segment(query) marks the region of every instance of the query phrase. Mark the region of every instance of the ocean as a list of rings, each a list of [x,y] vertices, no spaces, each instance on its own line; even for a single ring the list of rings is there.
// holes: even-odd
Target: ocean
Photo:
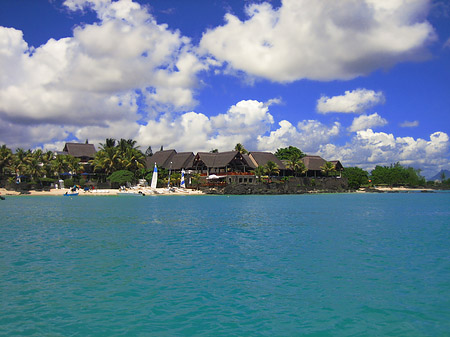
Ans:
[[[336,194],[269,196],[155,196],[137,197],[115,196],[72,197],[31,196],[9,197],[0,203],[0,336],[450,336],[450,193],[401,193],[397,194]]]

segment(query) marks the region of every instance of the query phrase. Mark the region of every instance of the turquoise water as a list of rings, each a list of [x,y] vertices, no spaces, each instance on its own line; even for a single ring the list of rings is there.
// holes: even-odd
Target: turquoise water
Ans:
[[[450,336],[450,193],[416,194],[363,194],[268,196],[229,196],[83,197],[9,197],[0,203],[0,336],[416,336]]]

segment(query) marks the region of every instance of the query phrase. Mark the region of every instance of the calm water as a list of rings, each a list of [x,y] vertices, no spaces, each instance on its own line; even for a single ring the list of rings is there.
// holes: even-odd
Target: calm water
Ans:
[[[0,336],[288,336],[450,336],[450,193],[419,194],[403,194],[260,196],[235,196],[77,197],[9,197],[0,203]]]

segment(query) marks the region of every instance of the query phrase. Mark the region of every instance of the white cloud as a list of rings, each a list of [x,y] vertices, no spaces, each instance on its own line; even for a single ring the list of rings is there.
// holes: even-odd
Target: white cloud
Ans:
[[[301,79],[323,80],[350,79],[367,74],[379,68],[386,68],[403,61],[422,59],[426,52],[424,47],[436,38],[433,27],[423,19],[428,11],[429,0],[404,1],[400,0],[345,0],[339,1],[317,0],[283,0],[280,8],[274,10],[269,3],[252,4],[245,8],[249,18],[244,22],[232,14],[225,14],[225,25],[207,31],[203,36],[200,45],[203,50],[211,54],[218,60],[239,71],[243,71],[252,76],[264,78],[279,82],[290,82]]]
[[[362,115],[355,118],[354,119],[351,126],[347,129],[351,132],[355,132],[363,130],[370,129],[383,126],[387,124],[387,120],[383,118],[376,113],[369,115]]]
[[[208,151],[216,148],[222,151],[232,150],[237,143],[241,143],[248,148],[256,148],[257,135],[263,134],[270,130],[270,127],[273,123],[273,117],[269,112],[268,108],[270,104],[273,104],[274,100],[270,100],[266,103],[261,102],[254,100],[245,100],[239,102],[231,107],[226,113],[208,117],[204,114],[193,112],[185,113],[173,118],[169,115],[162,116],[159,120],[151,120],[145,125],[140,127],[139,134],[137,140],[142,144],[148,144],[154,146],[164,145],[165,148],[175,148],[182,151]]]
[[[419,121],[415,120],[416,121],[404,121],[404,122],[399,124],[400,127],[409,128],[415,127],[419,126]]]
[[[332,97],[322,96],[317,102],[316,110],[320,113],[324,114],[333,112],[340,113],[362,113],[373,106],[384,103],[385,99],[383,93],[365,89],[357,89],[352,91],[345,91],[346,94]]]
[[[264,151],[271,151],[275,152],[278,148],[286,147],[292,145],[300,148],[303,152],[314,153],[318,150],[321,144],[326,144],[333,138],[339,135],[341,126],[337,121],[332,126],[327,126],[315,120],[308,120],[299,122],[296,127],[288,121],[284,120],[278,123],[280,127],[277,130],[273,131],[267,136],[262,135],[258,136],[258,140],[257,149]]]
[[[415,139],[411,137],[396,137],[392,134],[377,132],[370,129],[362,131],[358,131],[351,141],[343,146],[339,146],[331,144],[325,144],[320,147],[319,154],[326,158],[341,160],[345,166],[358,166],[368,170],[372,169],[377,165],[389,165],[393,163],[400,162],[400,164],[424,169],[425,175],[435,172],[438,169],[446,167],[450,164],[449,155],[450,144],[448,135],[443,132],[436,132],[430,135],[430,140],[420,139],[422,138]]]
[[[28,124],[46,125],[41,131],[49,127],[86,130],[89,125],[93,131],[97,128],[115,133],[112,126],[124,120],[134,123],[144,117],[138,114],[137,99],[141,99],[147,103],[148,111],[155,113],[162,111],[191,108],[195,105],[194,92],[197,86],[197,74],[207,67],[196,55],[189,39],[183,36],[177,31],[170,31],[167,26],[157,24],[145,8],[132,0],[106,1],[96,1],[66,0],[65,5],[72,10],[79,10],[88,7],[96,11],[100,22],[76,27],[72,36],[58,40],[51,39],[40,47],[31,47],[24,41],[22,32],[13,28],[0,27],[0,118],[18,129]],[[25,128],[30,146],[46,136],[32,133],[30,128]],[[11,141],[4,134],[0,134],[0,142]]]

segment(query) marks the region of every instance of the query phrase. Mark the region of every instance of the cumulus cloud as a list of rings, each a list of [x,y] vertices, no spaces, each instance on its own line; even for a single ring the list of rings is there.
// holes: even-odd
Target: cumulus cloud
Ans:
[[[389,165],[393,163],[399,162],[404,165],[422,168],[426,175],[449,165],[449,136],[444,132],[436,132],[430,135],[429,140],[419,138],[415,139],[411,137],[396,137],[392,134],[388,134],[383,132],[378,132],[368,129],[369,130],[358,131],[349,143],[342,146],[331,144],[322,145],[317,153],[326,158],[333,158],[341,160],[346,165],[351,166],[355,165],[369,170],[373,169],[376,165]]]
[[[345,91],[346,94],[332,97],[324,96],[318,99],[316,109],[320,113],[324,114],[333,112],[338,113],[361,113],[374,106],[385,102],[384,94],[381,92],[376,92],[372,90],[362,89],[357,89],[352,91]]]
[[[429,0],[416,0],[412,1],[394,0],[387,1],[371,0],[356,1],[352,0],[337,1],[319,0],[283,0],[280,8],[274,10],[269,3],[252,4],[246,7],[247,20],[243,21],[231,14],[225,14],[225,25],[207,31],[203,36],[200,45],[203,50],[211,54],[218,60],[226,63],[228,67],[258,77],[280,82],[290,82],[301,79],[324,80],[349,79],[368,74],[376,69],[390,67],[395,64],[407,60],[417,60],[423,58],[427,44],[435,39],[434,29],[424,18],[429,9]]]
[[[376,113],[369,115],[362,115],[355,118],[354,119],[351,126],[347,129],[351,132],[355,132],[363,130],[370,129],[383,126],[387,124],[387,120],[383,118]]]
[[[257,149],[263,151],[270,151],[274,152],[279,148],[285,147],[292,145],[298,147],[303,151],[309,153],[315,153],[319,148],[321,144],[326,144],[333,138],[339,135],[341,127],[340,123],[336,122],[332,126],[327,126],[315,120],[308,120],[299,122],[296,127],[288,121],[284,120],[279,122],[279,128],[274,131],[271,131],[269,135],[266,136],[262,135],[258,136],[258,140]]]
[[[243,143],[246,147],[255,149],[257,146],[257,135],[263,134],[270,130],[270,126],[274,123],[273,117],[269,112],[269,105],[273,103],[273,99],[265,103],[254,100],[243,100],[234,105],[225,113],[209,117],[203,114],[194,112],[190,112],[182,114],[174,118],[168,115],[163,116],[158,120],[151,120],[145,125],[140,127],[138,138],[139,143],[156,145],[157,146],[162,145],[179,150],[194,151],[208,151],[212,149],[217,149],[224,151],[233,149],[236,143]]]
[[[99,21],[95,23],[74,27],[73,36],[56,40],[52,39],[38,47],[29,46],[23,37],[23,33],[13,28],[0,27],[0,119],[18,128],[23,125],[44,125],[48,126],[85,129],[89,127],[105,129],[122,120],[134,122],[144,117],[138,109],[137,99],[146,102],[149,111],[186,109],[195,106],[194,91],[197,85],[197,74],[207,67],[197,56],[189,40],[177,31],[170,31],[166,25],[159,25],[148,12],[146,8],[130,0],[67,0],[63,3],[71,10],[82,10],[86,8],[96,11]],[[29,132],[29,144],[39,142],[41,137]],[[7,141],[4,135],[0,135],[0,141]]]
[[[416,121],[404,121],[404,122],[399,124],[400,127],[409,128],[411,128],[419,126],[419,121],[415,120]]]

